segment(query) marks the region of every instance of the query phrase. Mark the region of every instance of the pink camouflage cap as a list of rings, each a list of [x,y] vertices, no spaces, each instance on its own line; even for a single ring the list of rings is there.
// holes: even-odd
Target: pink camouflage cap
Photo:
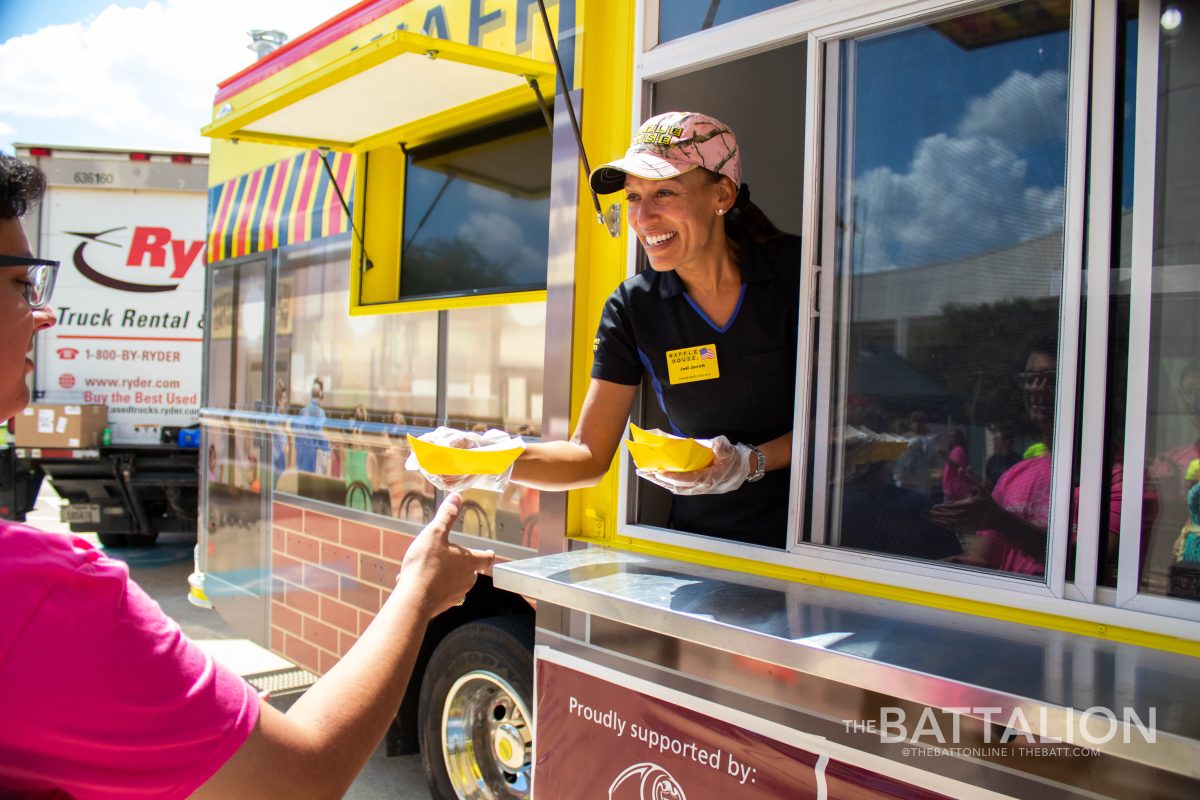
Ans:
[[[623,189],[626,173],[652,180],[672,178],[700,167],[728,177],[738,186],[741,182],[740,154],[735,136],[730,128],[714,118],[698,112],[673,111],[650,118],[639,128],[623,158],[602,165],[592,172],[589,182],[597,194],[609,194]]]

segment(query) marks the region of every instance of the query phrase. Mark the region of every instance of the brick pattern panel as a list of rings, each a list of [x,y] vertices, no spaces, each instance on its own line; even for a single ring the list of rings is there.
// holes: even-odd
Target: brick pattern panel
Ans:
[[[348,548],[375,554],[381,554],[381,540],[386,534],[378,528],[349,521],[343,521],[341,527],[341,543]],[[402,537],[407,540],[409,536]]]
[[[339,519],[328,515],[306,510],[304,514],[304,532],[310,536],[326,541],[333,542],[340,542],[339,527]]]
[[[358,573],[362,580],[376,585],[389,592],[395,584],[399,571],[399,565],[394,562],[389,561],[367,554],[361,554],[359,558]]]
[[[295,531],[303,531],[303,511],[293,506],[277,502],[273,504],[273,521],[275,526],[285,529]]]
[[[284,641],[283,655],[303,667],[316,673],[320,669],[319,656],[319,649],[297,637],[285,634]]]
[[[320,605],[320,617],[322,621],[352,634],[358,635],[358,611],[353,607],[328,597],[322,597]]]
[[[344,655],[366,628],[392,590],[404,554],[413,538],[409,535],[300,508],[281,502],[274,502],[272,526],[272,557],[271,649],[309,670],[322,675]]]

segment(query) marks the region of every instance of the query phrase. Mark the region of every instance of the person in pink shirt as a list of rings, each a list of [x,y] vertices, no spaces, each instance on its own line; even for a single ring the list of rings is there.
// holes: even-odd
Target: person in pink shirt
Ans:
[[[1194,441],[1171,448],[1157,456],[1149,466],[1149,477],[1155,482],[1164,504],[1173,509],[1179,523],[1185,521],[1185,498],[1193,483],[1185,478],[1192,462],[1200,459],[1200,437]],[[1181,370],[1176,391],[1181,409],[1190,419],[1196,430],[1200,434],[1200,361],[1189,361]]]
[[[933,508],[929,514],[933,520],[948,527],[976,532],[963,555],[955,558],[962,562],[1025,575],[1043,575],[1045,567],[1052,478],[1052,454],[1048,453],[1019,462],[1003,474],[990,496],[978,486],[979,491],[967,497],[947,502]],[[1028,417],[1050,446],[1053,434],[1055,406],[1056,346],[1052,338],[1042,337],[1032,345],[1024,371],[1018,376]]]
[[[949,453],[943,452],[942,490],[944,501],[949,502],[968,498],[975,484],[969,477],[969,463],[966,447],[965,435],[962,430],[956,429],[949,433]]]
[[[480,573],[490,572],[494,554],[451,545],[447,539],[462,500],[453,493],[409,548],[394,591],[356,645],[285,714],[268,705],[246,682],[202,652],[129,577],[125,564],[110,559],[79,537],[41,532],[27,525],[0,523],[0,797],[51,797],[90,800],[126,798],[297,798],[342,796],[384,735],[402,699],[429,618],[461,601]],[[57,321],[48,305],[58,264],[34,258],[18,217],[40,199],[46,181],[39,169],[0,154],[0,416],[5,421],[28,405],[27,374],[35,335]]]

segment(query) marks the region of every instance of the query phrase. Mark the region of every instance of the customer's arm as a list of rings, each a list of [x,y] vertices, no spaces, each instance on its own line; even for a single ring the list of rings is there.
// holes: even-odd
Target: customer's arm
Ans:
[[[413,542],[405,556],[395,590],[353,648],[284,714],[263,702],[257,726],[234,756],[192,796],[199,798],[282,798],[286,800],[342,797],[380,741],[401,703],[429,618],[459,602],[474,583],[477,573],[489,571],[494,557],[491,552],[474,551],[449,543],[448,536],[462,499],[452,494],[442,505],[435,518]]]

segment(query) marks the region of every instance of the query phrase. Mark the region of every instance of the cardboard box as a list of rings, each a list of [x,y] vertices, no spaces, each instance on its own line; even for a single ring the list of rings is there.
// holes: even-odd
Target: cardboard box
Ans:
[[[107,424],[107,406],[91,404],[32,403],[14,418],[14,444],[19,447],[54,448],[91,448],[100,446],[102,432]]]

